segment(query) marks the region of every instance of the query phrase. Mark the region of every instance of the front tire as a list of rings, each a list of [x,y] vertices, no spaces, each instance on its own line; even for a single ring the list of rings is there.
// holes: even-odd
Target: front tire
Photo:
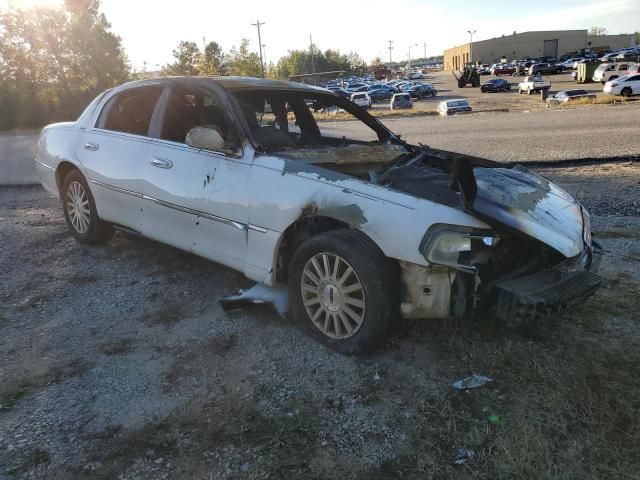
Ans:
[[[627,97],[628,97],[632,95],[632,90],[630,87],[626,87],[621,90],[621,95]]]
[[[396,311],[399,280],[392,263],[373,242],[359,232],[352,230],[338,230],[317,235],[307,240],[296,250],[290,263],[288,277],[290,305],[294,319],[300,321],[309,335],[340,353],[358,353],[372,350],[385,340],[391,323],[392,314]]]
[[[68,227],[71,233],[80,243],[89,244],[101,244],[107,242],[113,234],[113,229],[110,224],[101,220],[98,216],[95,201],[84,177],[78,170],[72,170],[66,176],[63,183],[63,195],[62,200],[65,219]]]

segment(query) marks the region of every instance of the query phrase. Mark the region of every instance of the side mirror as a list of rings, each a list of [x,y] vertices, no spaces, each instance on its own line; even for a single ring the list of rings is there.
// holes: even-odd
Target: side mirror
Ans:
[[[195,148],[230,154],[236,153],[229,147],[223,138],[218,127],[211,125],[204,126],[198,126],[190,129],[186,136],[186,144]]]

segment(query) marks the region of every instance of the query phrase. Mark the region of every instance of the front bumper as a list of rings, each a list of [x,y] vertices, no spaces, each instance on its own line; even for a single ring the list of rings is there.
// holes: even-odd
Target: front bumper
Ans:
[[[495,309],[497,317],[508,325],[514,327],[530,325],[538,319],[551,317],[560,314],[569,306],[582,301],[592,295],[601,283],[602,279],[596,272],[600,262],[602,251],[598,245],[594,243],[594,248],[587,252],[589,257],[583,267],[579,269],[569,269],[561,268],[543,271],[523,277],[499,283],[495,286],[497,295]]]

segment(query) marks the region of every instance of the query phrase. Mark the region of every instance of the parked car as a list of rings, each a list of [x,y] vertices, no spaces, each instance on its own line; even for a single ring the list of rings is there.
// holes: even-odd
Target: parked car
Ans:
[[[368,92],[369,98],[370,96],[371,101],[375,103],[389,100],[396,92],[396,88],[384,86],[384,87],[375,89],[375,90]]]
[[[352,94],[350,100],[355,104],[363,108],[369,109],[372,105],[372,100],[367,92],[361,92]]]
[[[604,84],[606,81],[613,80],[621,76],[627,75],[631,67],[633,67],[636,65],[626,62],[618,62],[612,63],[602,64],[598,66],[594,72],[592,79],[595,82],[600,82]]]
[[[560,65],[556,65],[549,63],[537,63],[530,66],[528,72],[529,75],[550,74],[556,74],[560,73],[564,71],[565,67]]]
[[[512,89],[511,88],[511,83],[504,79],[500,78],[496,78],[488,81],[482,84],[480,89],[482,93],[491,92],[498,92]]]
[[[468,113],[472,112],[472,108],[466,99],[453,99],[440,102],[437,108],[438,113],[442,116],[454,115],[460,113]]]
[[[495,67],[492,71],[491,73],[496,76],[501,75],[510,75],[514,74],[517,70],[517,66],[514,64],[504,64],[499,68]]]
[[[410,72],[407,76],[406,78],[410,80],[422,79],[426,78],[424,74],[420,72]]]
[[[437,90],[430,84],[424,84],[414,85],[404,90],[407,94],[408,92],[411,98],[421,99],[425,97],[435,97],[437,94]]]
[[[487,64],[483,64],[478,67],[478,71],[480,75],[488,75],[491,73],[490,68],[491,67]]]
[[[606,82],[603,88],[603,92],[611,94],[626,96],[636,95],[640,95],[640,74],[634,74],[617,78],[617,79]]]
[[[397,93],[392,96],[390,103],[390,109],[409,109],[413,107],[413,103],[410,94],[405,92]]]
[[[548,90],[552,84],[548,81],[546,81],[540,76],[527,76],[519,83],[518,88],[518,94],[525,92],[530,95],[535,92],[543,90]]]
[[[616,56],[614,60],[618,62],[623,61],[625,61],[640,62],[640,52],[636,51],[628,51],[624,52],[621,52]]]
[[[346,98],[350,98],[352,94],[351,92],[347,92],[347,91],[341,88],[337,87],[330,87],[329,90],[342,96]]]
[[[581,98],[590,98],[595,99],[597,95],[593,92],[589,92],[583,89],[576,89],[572,90],[569,90],[557,92],[546,100],[548,106],[556,105],[562,103],[567,103],[573,100]]]
[[[279,289],[292,317],[316,338],[332,348],[345,353],[369,350],[386,340],[399,315],[408,318],[488,319],[475,314],[491,309],[491,316],[509,325],[521,325],[555,313],[584,298],[597,288],[599,250],[591,235],[589,215],[576,199],[544,178],[526,169],[406,143],[365,111],[338,95],[312,86],[252,78],[170,77],[131,82],[98,95],[75,122],[56,123],[42,130],[35,157],[36,171],[44,188],[60,199],[70,234],[83,244],[106,243],[118,227],[194,253],[244,273],[251,280]],[[372,136],[348,140],[325,130],[309,112],[308,102],[316,108],[335,107],[352,114]],[[278,128],[261,122],[266,104],[270,104]]]

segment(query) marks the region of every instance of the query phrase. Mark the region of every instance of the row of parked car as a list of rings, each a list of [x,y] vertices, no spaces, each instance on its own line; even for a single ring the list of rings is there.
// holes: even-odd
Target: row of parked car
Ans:
[[[332,80],[326,83],[326,88],[348,98],[355,103],[364,108],[370,108],[373,103],[390,101],[390,108],[410,108],[414,99],[421,99],[427,97],[435,97],[438,92],[432,84],[420,82],[408,79],[397,79],[386,82],[378,81],[372,78],[351,78],[344,80]],[[425,76],[417,72],[413,72],[418,79]]]

